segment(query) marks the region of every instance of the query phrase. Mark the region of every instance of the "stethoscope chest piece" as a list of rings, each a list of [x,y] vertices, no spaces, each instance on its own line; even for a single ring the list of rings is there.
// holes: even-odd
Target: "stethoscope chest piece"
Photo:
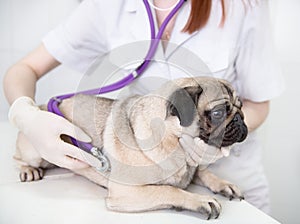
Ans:
[[[104,172],[110,171],[110,166],[109,159],[103,154],[102,150],[96,147],[93,147],[90,152],[91,152],[91,154],[95,157],[101,162],[101,166],[99,167],[95,167],[98,171],[103,173]]]

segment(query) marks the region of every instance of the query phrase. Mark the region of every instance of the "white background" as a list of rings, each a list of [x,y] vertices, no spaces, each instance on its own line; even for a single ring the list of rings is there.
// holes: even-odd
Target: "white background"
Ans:
[[[293,224],[299,223],[298,218],[298,210],[300,206],[299,190],[300,186],[300,133],[298,129],[300,125],[300,101],[298,98],[300,94],[300,0],[269,0],[273,27],[274,39],[278,56],[286,82],[286,90],[283,95],[273,101],[271,107],[271,112],[266,123],[260,130],[260,134],[265,147],[263,154],[265,167],[271,190],[272,210],[272,216],[283,223]],[[52,28],[66,17],[78,4],[79,0],[0,0],[0,72],[1,80],[9,66],[15,62],[39,44],[43,36]],[[52,72],[55,73],[44,78],[39,82],[37,102],[39,103],[46,102],[51,96],[65,92],[72,92],[76,87],[79,81],[80,75],[64,67],[60,67]],[[5,121],[7,117],[8,105],[3,95],[2,85],[1,87],[0,104],[0,121]],[[74,75],[74,79],[69,78]]]

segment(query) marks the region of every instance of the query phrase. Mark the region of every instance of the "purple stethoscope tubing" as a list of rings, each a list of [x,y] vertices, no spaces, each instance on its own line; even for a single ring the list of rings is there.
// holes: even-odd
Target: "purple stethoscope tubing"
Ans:
[[[132,72],[128,75],[122,79],[116,82],[106,86],[94,89],[73,93],[66,94],[54,97],[49,100],[47,107],[49,112],[51,112],[63,117],[65,117],[60,110],[59,105],[63,100],[71,97],[78,94],[96,95],[114,91],[123,88],[131,83],[145,71],[152,59],[155,53],[158,46],[160,40],[167,25],[172,18],[178,11],[182,6],[186,0],[180,0],[179,2],[172,10],[168,15],[162,24],[156,36],[155,35],[155,24],[150,5],[149,6],[148,0],[143,0],[148,16],[150,24],[151,36],[151,43],[148,51],[143,62]],[[92,144],[79,141],[71,137],[72,142],[74,145],[87,152],[90,153],[92,148],[96,148]]]

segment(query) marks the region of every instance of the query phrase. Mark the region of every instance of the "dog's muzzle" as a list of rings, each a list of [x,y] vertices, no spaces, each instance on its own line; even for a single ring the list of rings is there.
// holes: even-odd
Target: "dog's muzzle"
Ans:
[[[229,146],[237,142],[241,142],[244,141],[247,136],[248,132],[247,126],[245,124],[243,120],[243,119],[239,113],[236,113],[230,123],[216,136],[212,137],[212,135],[206,139],[206,141],[209,145],[213,145],[220,148],[223,147]]]

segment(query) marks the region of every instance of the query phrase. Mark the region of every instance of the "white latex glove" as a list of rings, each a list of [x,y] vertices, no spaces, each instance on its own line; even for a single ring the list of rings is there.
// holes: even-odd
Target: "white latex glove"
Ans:
[[[40,110],[31,98],[27,97],[19,97],[12,105],[9,111],[9,121],[21,131],[22,131],[40,154],[42,158],[58,166],[73,170],[88,167],[89,165],[81,161],[86,161],[85,153],[80,149],[72,145],[61,140],[60,136],[63,134],[73,137],[84,142],[90,142],[91,138],[80,129],[67,120],[59,116],[49,112]]]
[[[179,140],[180,143],[184,150],[187,152],[189,159],[190,164],[195,165],[193,166],[200,165],[206,166],[208,165],[215,162],[216,161],[224,156],[227,157],[229,154],[230,147],[223,148],[219,148],[207,144],[202,140],[198,137],[193,137],[189,135],[185,134],[183,134]]]

